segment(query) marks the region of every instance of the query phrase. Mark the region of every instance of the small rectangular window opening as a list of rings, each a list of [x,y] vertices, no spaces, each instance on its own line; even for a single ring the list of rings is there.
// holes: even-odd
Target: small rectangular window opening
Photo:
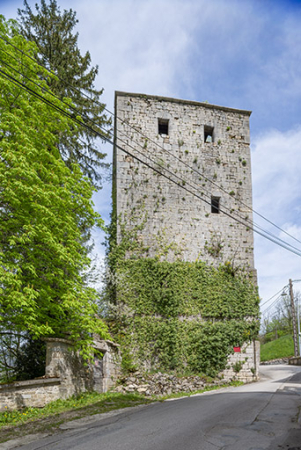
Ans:
[[[209,126],[204,126],[204,141],[205,143],[209,143],[213,142],[213,132],[214,128]]]
[[[220,197],[213,197],[212,195],[211,200],[211,212],[216,214],[220,213]]]
[[[168,131],[169,120],[167,119],[158,119],[158,131],[159,135],[167,135],[169,134]]]

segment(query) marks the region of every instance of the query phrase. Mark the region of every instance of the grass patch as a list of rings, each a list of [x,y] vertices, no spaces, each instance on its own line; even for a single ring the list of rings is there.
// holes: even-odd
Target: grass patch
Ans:
[[[79,396],[70,398],[65,400],[59,400],[49,403],[43,408],[36,408],[30,407],[17,410],[0,413],[0,429],[5,426],[10,425],[18,425],[34,421],[52,416],[57,416],[62,413],[70,411],[76,414],[76,418],[110,411],[116,409],[148,403],[153,400],[151,400],[141,395],[135,394],[107,393],[101,394],[94,392],[89,393],[83,393]]]
[[[294,344],[292,335],[287,335],[275,340],[262,345],[260,351],[261,361],[267,361],[279,358],[290,357],[294,355]]]
[[[53,431],[63,423],[84,417],[107,412],[117,409],[142,405],[173,398],[185,397],[189,397],[196,394],[231,386],[239,386],[244,383],[236,381],[230,383],[214,386],[208,386],[201,390],[185,393],[174,393],[169,395],[153,397],[147,397],[137,394],[107,393],[101,394],[93,392],[91,393],[84,393],[77,397],[72,397],[66,400],[59,400],[50,403],[43,408],[24,408],[21,410],[9,411],[0,413],[0,443],[12,439],[35,433]]]

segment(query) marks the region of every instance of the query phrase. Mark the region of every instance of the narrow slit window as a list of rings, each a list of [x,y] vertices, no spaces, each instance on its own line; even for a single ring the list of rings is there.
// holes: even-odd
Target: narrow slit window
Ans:
[[[161,135],[168,135],[169,133],[169,120],[163,119],[158,119],[158,134]]]
[[[216,214],[220,213],[220,197],[211,197],[211,212]]]
[[[204,141],[205,143],[209,143],[213,142],[213,134],[214,128],[209,126],[204,126]]]

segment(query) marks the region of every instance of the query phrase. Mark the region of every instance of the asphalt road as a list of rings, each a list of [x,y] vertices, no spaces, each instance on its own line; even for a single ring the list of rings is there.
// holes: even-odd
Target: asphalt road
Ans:
[[[301,367],[280,365],[282,366],[261,366],[261,381],[236,388],[230,388],[185,398],[139,407],[122,412],[79,420],[64,424],[59,432],[27,444],[15,447],[0,447],[4,449],[13,448],[25,450],[140,450],[267,450],[301,450]]]

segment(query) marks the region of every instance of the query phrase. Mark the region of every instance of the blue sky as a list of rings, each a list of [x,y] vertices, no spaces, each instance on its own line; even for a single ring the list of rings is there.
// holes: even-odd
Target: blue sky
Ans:
[[[94,64],[99,64],[97,87],[104,87],[103,100],[112,111],[115,90],[161,95],[199,101],[207,100],[209,103],[253,111],[250,122],[251,136],[253,190],[253,208],[301,241],[301,194],[299,173],[301,164],[301,0],[180,0],[57,0],[61,8],[77,10],[79,41],[82,52],[89,50]],[[301,278],[299,257],[255,235],[255,262],[258,274],[260,296],[265,301],[287,284],[289,278],[297,279]],[[110,209],[110,188],[108,183],[95,199],[97,208],[107,221]],[[7,18],[16,17],[16,9],[22,6],[22,1],[0,1],[0,13]],[[286,236],[266,223],[256,219],[265,229],[286,240]],[[111,148],[105,145],[104,150],[110,154]],[[103,254],[103,248],[98,245],[98,251]],[[35,0],[28,3],[34,8]]]

